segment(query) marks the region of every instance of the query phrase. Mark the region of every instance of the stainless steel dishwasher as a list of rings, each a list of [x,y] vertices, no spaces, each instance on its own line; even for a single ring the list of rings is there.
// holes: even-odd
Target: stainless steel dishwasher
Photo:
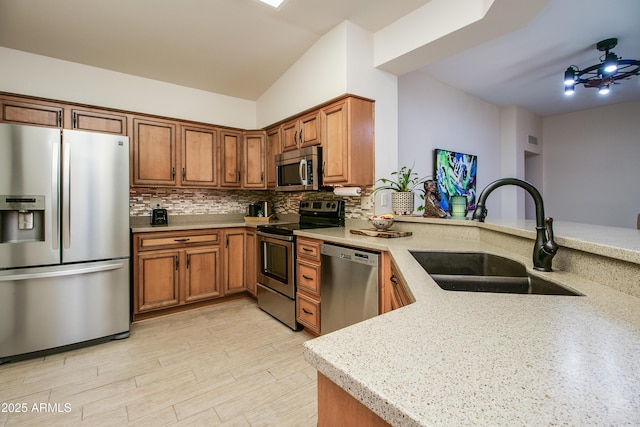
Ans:
[[[321,244],[321,251],[321,333],[325,334],[373,317],[378,315],[378,270],[379,252],[376,252],[330,244]]]

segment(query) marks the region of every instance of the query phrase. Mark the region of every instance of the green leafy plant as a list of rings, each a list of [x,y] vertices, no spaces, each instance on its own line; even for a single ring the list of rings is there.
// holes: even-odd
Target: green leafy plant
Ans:
[[[375,181],[383,184],[374,188],[372,194],[381,190],[390,190],[398,192],[409,192],[414,191],[417,187],[421,185],[431,177],[429,176],[420,178],[418,174],[413,171],[413,165],[411,168],[404,166],[398,171],[392,172],[390,178],[382,178]],[[420,187],[418,191],[424,191]]]

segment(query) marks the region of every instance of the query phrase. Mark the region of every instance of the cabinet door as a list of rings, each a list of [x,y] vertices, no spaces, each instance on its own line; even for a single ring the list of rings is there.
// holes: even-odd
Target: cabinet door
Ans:
[[[181,153],[182,157],[181,162],[180,181],[182,186],[214,187],[218,186],[216,131],[214,128],[199,128],[182,126],[182,130]]]
[[[220,250],[220,246],[212,246],[203,248],[189,249],[185,250],[185,302],[191,302],[199,300],[214,298],[221,296],[220,284],[221,282],[221,273],[220,269],[221,265]]]
[[[138,255],[138,263],[137,312],[141,312],[163,308],[171,306],[178,305],[180,301],[179,292],[179,271],[180,255],[179,251],[171,251],[167,252],[151,252]]]
[[[72,128],[74,129],[91,131],[122,135],[127,135],[127,117],[123,115],[119,115],[80,109],[71,109],[72,123]]]
[[[266,184],[268,189],[274,189],[276,185],[276,171],[275,156],[281,153],[281,137],[280,126],[267,130],[266,135],[267,139],[266,148]]]
[[[296,293],[296,320],[306,328],[311,331],[317,334],[321,334],[320,301],[317,300],[300,292]]]
[[[317,297],[320,298],[320,274],[321,272],[320,263],[307,261],[303,259],[297,259],[297,282],[298,290]]]
[[[225,295],[246,290],[245,285],[245,268],[244,264],[245,248],[245,233],[243,229],[238,230],[230,230],[226,231],[225,258],[225,287],[224,291]]]
[[[176,185],[176,124],[172,122],[156,121],[134,118],[133,123],[134,127],[133,142],[133,183],[139,185]]]
[[[262,131],[245,132],[244,140],[243,161],[243,180],[242,184],[243,188],[256,189],[266,189],[265,174],[265,133]]]
[[[321,141],[320,136],[320,111],[315,111],[304,116],[299,119],[299,124],[298,143],[299,147],[311,146],[320,144]]]
[[[254,230],[246,230],[245,251],[245,285],[246,289],[251,295],[256,296],[257,280],[257,245],[256,234]]]
[[[0,100],[2,104],[2,113],[0,121],[4,122],[28,125],[35,125],[51,127],[62,128],[63,124],[63,108],[54,106],[44,105],[6,100]]]
[[[323,140],[323,180],[324,184],[348,183],[349,175],[349,165],[348,128],[348,103],[344,101],[322,110],[322,118],[323,122],[322,131],[324,135]]]
[[[225,130],[220,130],[221,162],[221,187],[239,188],[241,185],[241,165],[242,133],[240,132]]]
[[[284,152],[293,150],[297,149],[298,145],[298,121],[299,120],[295,119],[283,124],[281,128],[282,138],[282,144],[281,151]]]

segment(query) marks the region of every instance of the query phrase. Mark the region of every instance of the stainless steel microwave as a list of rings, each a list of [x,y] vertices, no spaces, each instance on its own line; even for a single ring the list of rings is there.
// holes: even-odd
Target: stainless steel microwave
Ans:
[[[281,191],[302,191],[319,190],[322,185],[322,148],[318,146],[312,146],[296,150],[282,153],[275,156],[276,170],[276,190]]]

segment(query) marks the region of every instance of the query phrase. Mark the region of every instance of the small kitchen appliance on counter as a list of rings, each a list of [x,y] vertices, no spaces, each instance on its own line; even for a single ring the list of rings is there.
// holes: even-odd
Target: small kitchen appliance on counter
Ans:
[[[151,225],[154,226],[164,226],[168,225],[168,217],[167,210],[163,208],[155,208],[152,210],[151,221]]]
[[[258,306],[263,310],[293,329],[298,331],[299,327],[296,321],[296,265],[295,230],[344,226],[345,221],[344,200],[321,200],[319,201],[301,201],[299,209],[300,219],[298,223],[258,225],[257,230],[259,258],[257,275],[258,279],[257,290]]]

